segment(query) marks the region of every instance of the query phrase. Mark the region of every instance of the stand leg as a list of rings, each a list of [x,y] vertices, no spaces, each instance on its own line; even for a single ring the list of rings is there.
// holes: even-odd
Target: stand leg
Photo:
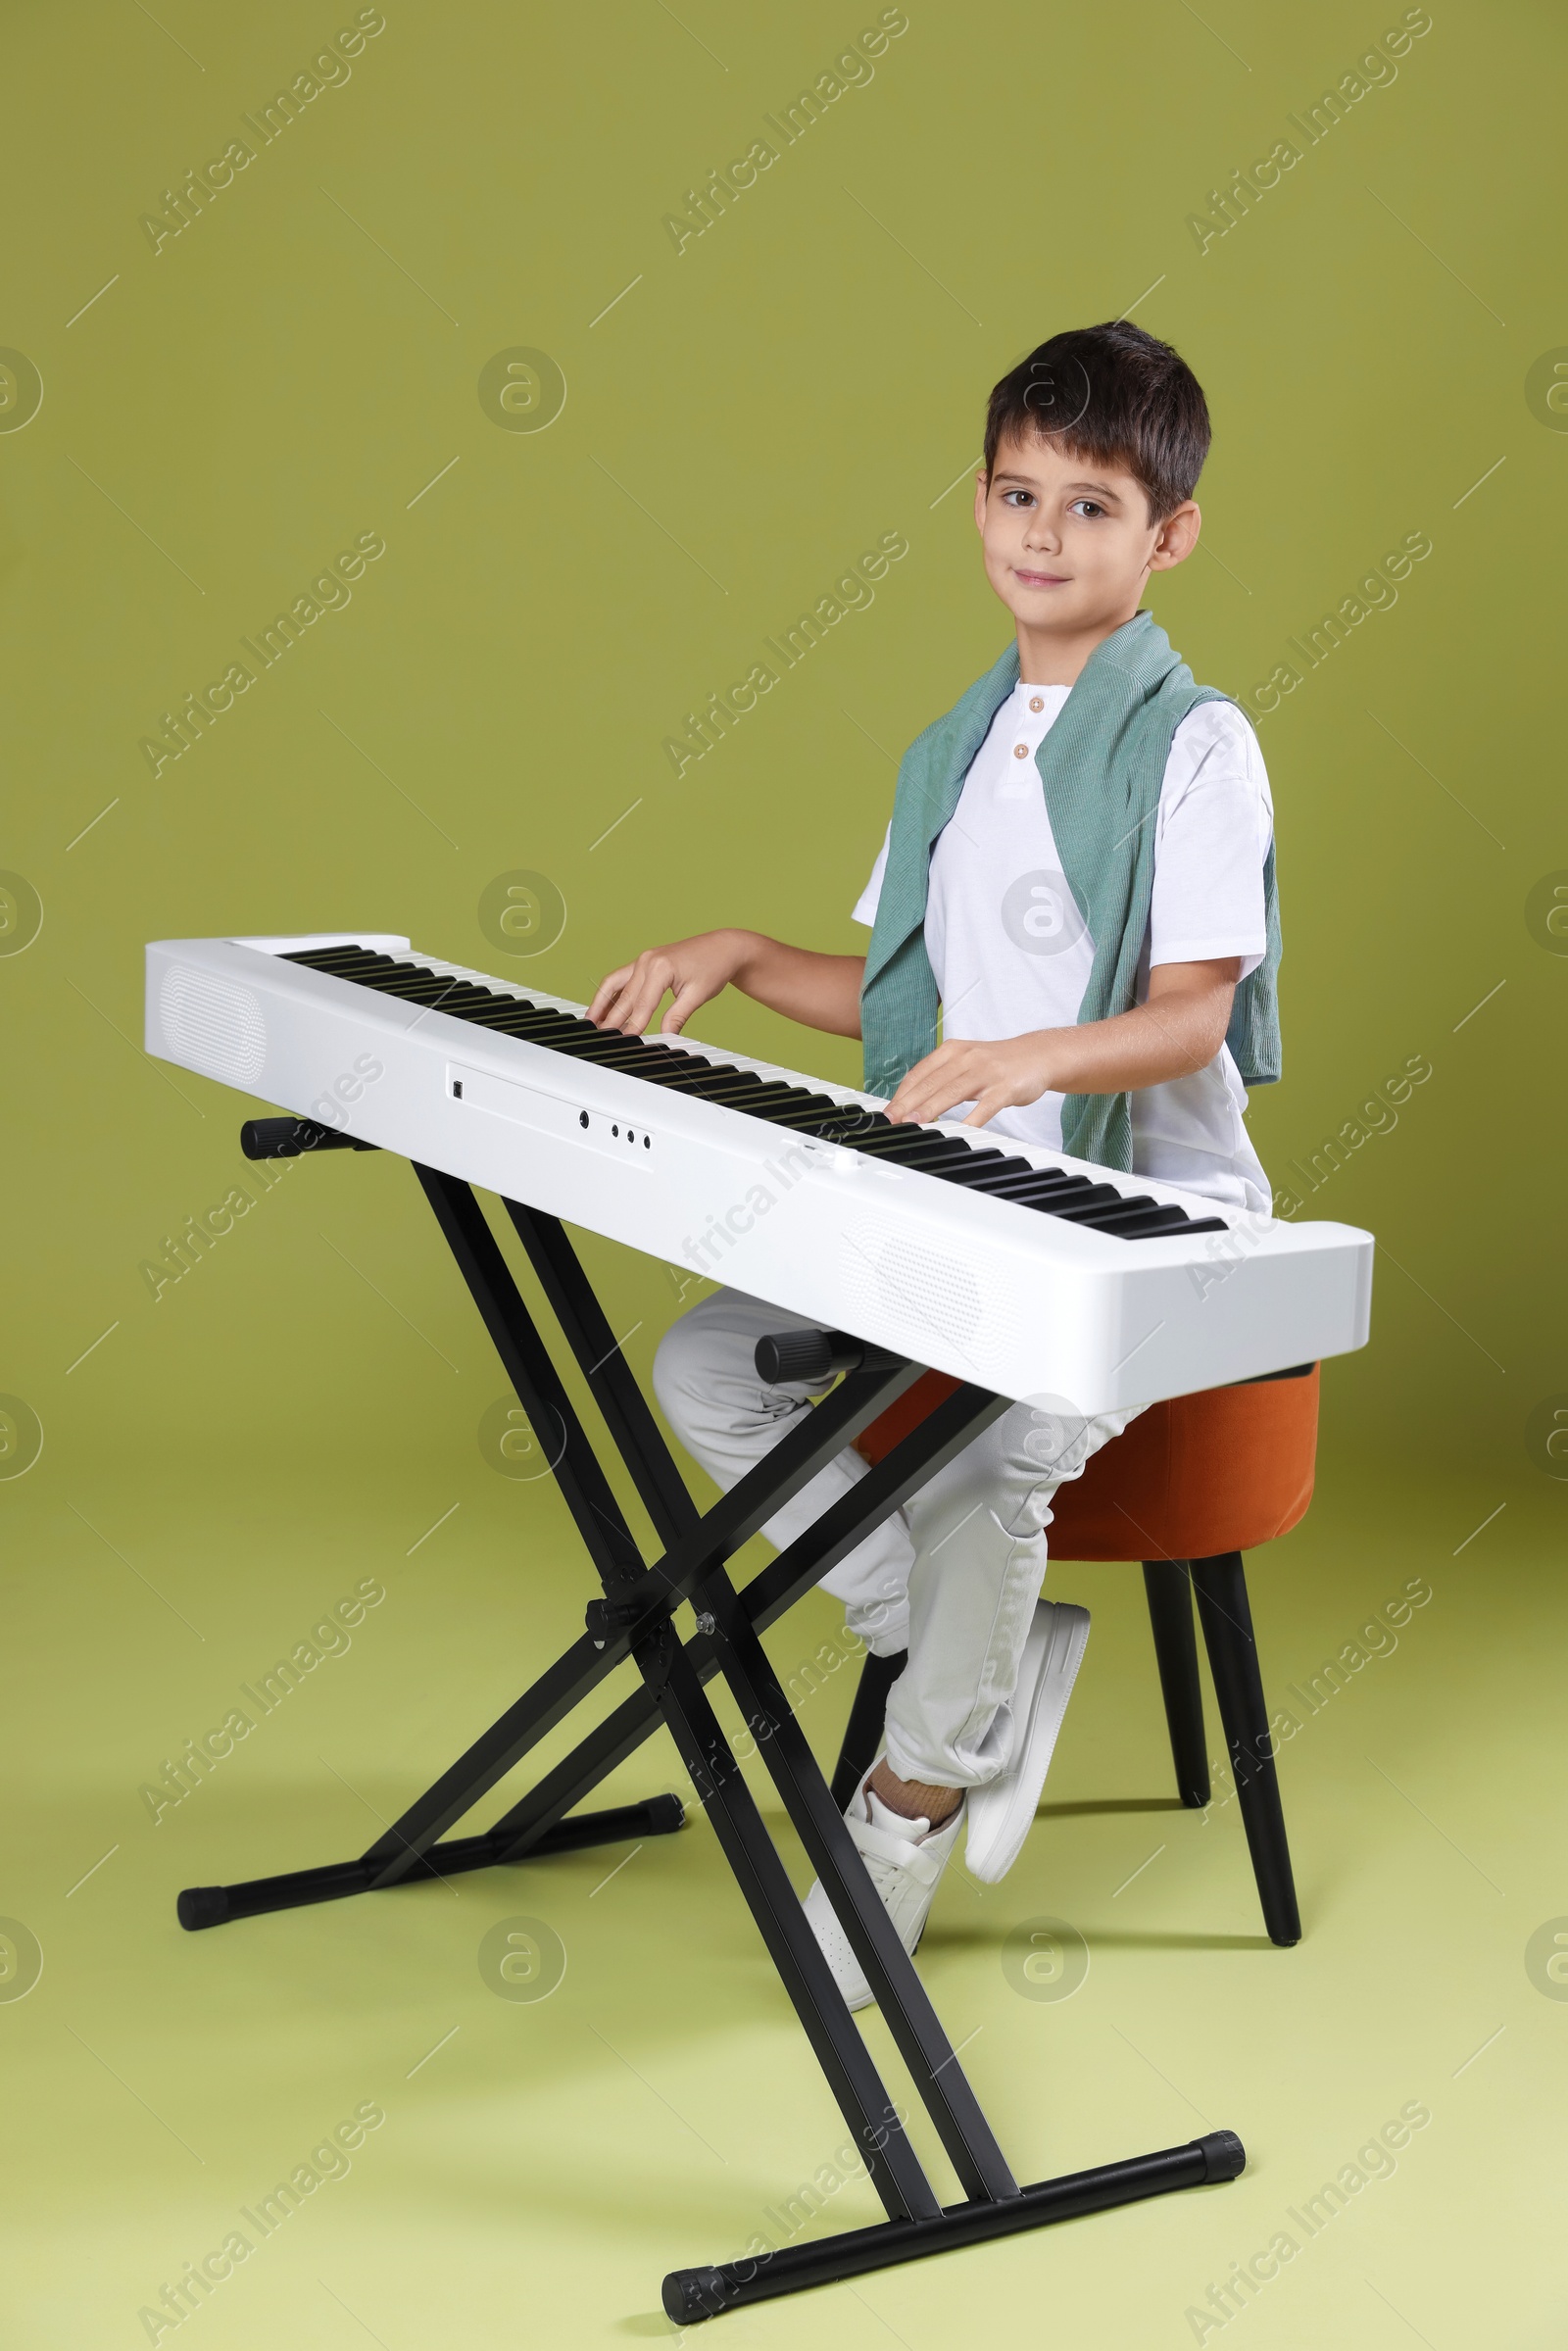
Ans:
[[[621,1352],[597,1297],[559,1219],[504,1199],[504,1204],[557,1318],[662,1542],[668,1546],[698,1523],[699,1513],[676,1463]]]
[[[842,1814],[876,1754],[883,1733],[888,1695],[906,1666],[907,1650],[884,1657],[869,1651],[864,1658],[831,1784],[832,1799]]]
[[[1144,1562],[1144,1576],[1178,1790],[1183,1805],[1201,1809],[1211,1798],[1188,1566],[1185,1561],[1155,1560]]]
[[[1241,1554],[1236,1552],[1192,1562],[1193,1581],[1267,1932],[1275,1944],[1292,1945],[1299,1940],[1301,1929],[1278,1787],[1275,1761]]]
[[[639,1646],[638,1663],[652,1687],[659,1687],[662,1714],[737,1881],[887,2210],[895,2217],[932,2220],[941,2209],[828,1965],[714,1716],[670,1626],[650,1642]]]
[[[702,1595],[716,1616],[723,1672],[895,2040],[968,2195],[991,2199],[1015,2197],[1019,2190],[921,1983],[831,1795],[794,1712],[727,1577],[715,1574],[704,1588]]]

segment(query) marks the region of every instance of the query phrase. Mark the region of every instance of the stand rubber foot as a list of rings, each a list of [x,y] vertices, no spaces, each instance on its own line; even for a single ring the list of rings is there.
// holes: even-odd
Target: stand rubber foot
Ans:
[[[179,1892],[176,1907],[180,1927],[192,1932],[225,1923],[230,1915],[226,1888],[220,1886],[188,1887]]]

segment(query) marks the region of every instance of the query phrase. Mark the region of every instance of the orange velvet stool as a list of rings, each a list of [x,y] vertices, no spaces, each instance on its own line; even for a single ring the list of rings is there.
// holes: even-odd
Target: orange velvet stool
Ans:
[[[1179,1792],[1189,1807],[1207,1804],[1210,1788],[1193,1617],[1195,1594],[1264,1915],[1271,1939],[1286,1944],[1299,1940],[1300,1928],[1241,1553],[1287,1532],[1303,1517],[1313,1491],[1320,1371],[1314,1366],[1151,1405],[1055,1494],[1048,1542],[1052,1557],[1096,1561],[1142,1561]],[[867,1659],[833,1783],[845,1803],[877,1748],[888,1689],[903,1666],[899,1659]],[[960,1384],[930,1371],[862,1433],[857,1449],[875,1463]]]

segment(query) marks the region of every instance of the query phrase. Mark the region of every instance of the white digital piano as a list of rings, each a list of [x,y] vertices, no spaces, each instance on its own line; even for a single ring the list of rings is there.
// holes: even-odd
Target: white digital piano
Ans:
[[[415,950],[402,935],[360,934],[168,941],[147,947],[146,1051],[275,1103],[340,1141],[379,1146],[1009,1397],[1096,1412],[1225,1385],[1361,1347],[1368,1335],[1373,1240],[1341,1223],[1274,1220],[954,1123],[891,1126],[878,1099],[678,1036],[636,1039],[591,1026],[582,1006]]]

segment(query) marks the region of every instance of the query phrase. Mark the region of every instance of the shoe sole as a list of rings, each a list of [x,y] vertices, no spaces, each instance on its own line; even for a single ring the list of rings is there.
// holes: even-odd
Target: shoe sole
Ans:
[[[1088,1640],[1090,1613],[1077,1604],[1041,1602],[1030,1633],[1020,1670],[1020,1683],[1025,1682],[1034,1655],[1039,1661],[1016,1762],[1001,1783],[970,1790],[966,1865],[970,1875],[984,1883],[999,1882],[1016,1858],[1031,1826]],[[1052,1612],[1042,1648],[1040,1611],[1048,1607]]]

